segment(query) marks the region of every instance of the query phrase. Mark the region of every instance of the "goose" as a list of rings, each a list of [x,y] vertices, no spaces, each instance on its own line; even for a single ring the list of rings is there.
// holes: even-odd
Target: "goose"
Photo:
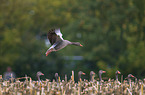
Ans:
[[[58,81],[58,73],[55,73],[55,77],[57,83]]]
[[[107,73],[105,72],[107,71],[99,70],[99,79],[100,83],[98,84],[102,85],[103,79],[102,81],[102,77],[101,77],[103,73]],[[100,89],[101,89],[101,88],[100,87]]]
[[[59,84],[60,80],[58,79],[59,77],[58,73],[55,73],[55,78],[57,83],[57,87],[59,87]]]
[[[131,82],[131,78],[137,78],[131,74],[129,74],[127,75],[129,76],[124,79],[128,79],[129,82]]]
[[[122,74],[121,73],[118,69],[115,73],[116,77],[116,83],[120,84],[116,86],[119,87],[119,85],[121,85],[120,81],[118,81],[118,74]]]
[[[131,89],[132,85],[131,82],[131,78],[135,78],[136,77],[131,74],[129,74],[128,77],[124,78],[127,79],[128,79],[130,89],[133,90]]]
[[[129,80],[128,81],[132,80],[129,78],[134,78],[136,77],[131,74],[129,74],[128,73],[128,77],[124,78]]]
[[[106,71],[100,70],[99,71],[99,80],[102,81],[102,79],[101,75],[104,73],[106,73]]]
[[[38,71],[37,74],[38,81],[42,83],[40,79],[40,76],[45,74],[41,73],[43,72]]]
[[[94,80],[94,76],[95,74],[92,70],[90,73],[90,81],[93,81]]]
[[[81,46],[82,48],[83,44],[82,46],[79,42],[73,42],[66,40],[65,41],[62,37],[62,32],[61,34],[60,29],[53,29],[49,30],[49,31],[47,35],[48,38],[52,46],[47,50],[45,54],[46,54],[47,57],[52,51],[57,51],[62,49],[68,45],[72,45]]]
[[[81,71],[79,71],[78,74],[78,80],[81,80],[81,75],[85,75],[85,73]]]
[[[117,82],[118,80],[118,74],[121,74],[121,72],[117,70],[115,73],[116,77]]]

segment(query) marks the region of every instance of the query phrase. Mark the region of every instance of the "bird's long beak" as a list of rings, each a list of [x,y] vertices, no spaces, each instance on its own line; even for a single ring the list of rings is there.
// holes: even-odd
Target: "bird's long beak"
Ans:
[[[85,73],[81,73],[84,75],[85,75]]]
[[[132,74],[131,77],[134,77]]]
[[[103,73],[106,73],[106,71],[103,71]]]
[[[120,74],[122,73],[118,71],[118,74]]]
[[[43,73],[40,75],[45,75]]]
[[[84,46],[80,44],[81,48],[82,47]]]

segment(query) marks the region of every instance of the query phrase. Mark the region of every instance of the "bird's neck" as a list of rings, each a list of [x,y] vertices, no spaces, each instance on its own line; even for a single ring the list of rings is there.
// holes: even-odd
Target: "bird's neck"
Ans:
[[[67,40],[63,40],[63,42],[69,45],[70,44],[71,44],[73,43]]]
[[[67,75],[65,75],[65,82],[67,82]]]
[[[93,81],[93,75],[90,75],[90,81]]]
[[[118,74],[116,74],[116,79],[118,82]]]
[[[78,43],[74,42],[70,42],[71,45],[75,45],[78,46]]]
[[[40,78],[40,76],[37,76],[39,83],[41,81]]]
[[[99,80],[102,81],[101,73],[99,73]]]
[[[56,82],[58,82],[58,75],[56,78]]]
[[[128,79],[129,83],[131,83],[131,80],[129,76]]]
[[[79,74],[78,77],[79,81],[81,78],[81,74]]]

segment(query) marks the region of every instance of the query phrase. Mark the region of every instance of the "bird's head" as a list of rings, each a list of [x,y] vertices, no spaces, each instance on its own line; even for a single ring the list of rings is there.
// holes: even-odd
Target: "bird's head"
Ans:
[[[129,74],[128,77],[135,77],[131,74]]]
[[[81,71],[79,71],[78,74],[81,75],[85,75],[85,73]]]
[[[94,73],[96,72],[91,71],[90,74],[91,76],[96,74]]]
[[[71,44],[78,46],[84,47],[83,46],[83,45],[78,42],[71,42]]]
[[[100,70],[99,73],[100,74],[106,73],[106,71]]]
[[[82,46],[84,45],[80,44],[81,47],[84,47]]]
[[[117,70],[116,73],[117,74],[121,74],[121,72]]]
[[[37,77],[38,76],[44,75],[42,72],[38,71],[37,73]]]

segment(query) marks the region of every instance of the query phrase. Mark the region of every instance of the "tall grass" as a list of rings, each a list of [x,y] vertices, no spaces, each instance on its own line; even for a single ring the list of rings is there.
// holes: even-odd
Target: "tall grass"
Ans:
[[[7,81],[2,79],[2,77],[1,75],[0,82],[0,95],[122,95],[145,95],[145,84],[142,80],[138,80],[129,82],[128,80],[123,80],[120,82],[116,80],[112,80],[110,79],[106,81],[101,81],[101,82],[94,79],[95,80],[91,81],[85,79],[83,80],[81,79],[77,82],[74,81],[74,72],[72,72],[72,75],[70,80],[66,80],[68,79],[66,77],[65,80],[60,80],[60,76],[58,79],[58,81],[53,80],[53,81],[48,80],[50,79],[42,80],[42,82],[32,80],[31,77],[27,77],[27,76],[19,78],[13,79],[12,77],[11,79]],[[20,80],[24,79],[23,80],[23,81]]]

